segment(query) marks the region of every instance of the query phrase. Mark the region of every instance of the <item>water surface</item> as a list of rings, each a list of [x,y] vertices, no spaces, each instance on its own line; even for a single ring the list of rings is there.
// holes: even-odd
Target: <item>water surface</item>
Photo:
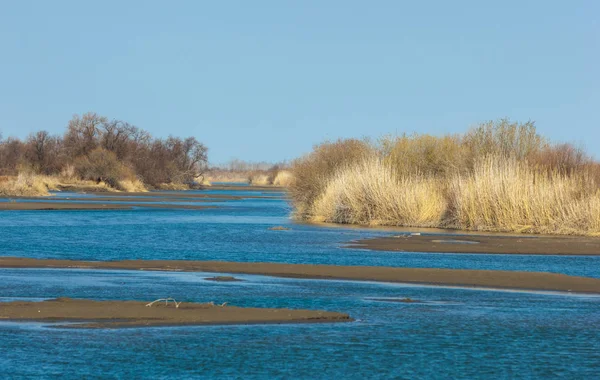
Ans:
[[[225,326],[102,330],[70,330],[50,327],[43,323],[0,322],[0,371],[9,377],[43,377],[192,378],[333,378],[594,378],[600,369],[600,297],[561,294],[336,281],[284,279],[236,274],[243,282],[217,283],[204,280],[215,274],[189,273],[48,269],[0,269],[0,301],[19,299],[37,300],[65,296],[77,298],[150,300],[173,296],[177,301],[224,302],[240,306],[307,308],[347,312],[358,321],[346,324]],[[0,213],[0,255],[84,260],[179,259],[454,268],[547,271],[600,278],[600,257],[489,255],[455,255],[368,251],[341,248],[344,242],[391,233],[366,229],[320,227],[293,223],[289,218],[290,206],[281,198],[216,201],[220,208],[207,210],[170,210],[144,209],[109,211],[25,211]],[[214,193],[256,195],[258,191],[231,192],[223,190]],[[408,297],[422,302],[415,303],[390,302]],[[273,226],[291,227],[290,231],[270,231]]]

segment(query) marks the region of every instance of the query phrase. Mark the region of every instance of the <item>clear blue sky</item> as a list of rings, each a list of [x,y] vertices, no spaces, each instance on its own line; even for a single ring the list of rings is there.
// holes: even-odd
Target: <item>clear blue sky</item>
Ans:
[[[312,145],[328,138],[373,136],[416,131],[434,134],[461,132],[477,122],[505,117],[520,121],[535,120],[541,133],[553,139],[583,144],[600,158],[600,1],[586,1],[306,1],[14,1],[0,0],[0,132],[22,138],[39,128],[61,134],[72,114],[90,111],[130,122],[158,136],[194,135],[209,146],[211,162],[220,163],[234,157],[256,161],[290,159],[309,151]]]

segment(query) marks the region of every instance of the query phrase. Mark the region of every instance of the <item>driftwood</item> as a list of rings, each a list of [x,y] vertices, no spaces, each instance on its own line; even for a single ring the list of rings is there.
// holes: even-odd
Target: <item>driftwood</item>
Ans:
[[[144,306],[149,307],[150,307],[155,303],[164,301],[165,302],[165,306],[168,306],[168,302],[171,301],[174,303],[176,308],[180,308],[179,307],[182,302],[179,302],[179,303],[174,299],[170,297],[168,298],[166,298],[158,299],[149,303]]]

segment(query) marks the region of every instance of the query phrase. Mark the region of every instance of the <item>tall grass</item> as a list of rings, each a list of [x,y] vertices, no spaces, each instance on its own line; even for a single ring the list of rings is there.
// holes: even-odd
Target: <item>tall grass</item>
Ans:
[[[481,125],[462,135],[437,137],[426,135],[404,135],[396,138],[386,137],[377,145],[355,140],[342,140],[317,146],[311,154],[293,163],[292,171],[296,179],[290,188],[297,216],[305,220],[358,224],[453,228],[472,230],[556,234],[600,235],[600,166],[580,149],[567,144],[553,145],[537,134],[533,123],[520,124],[502,120]]]
[[[309,219],[313,217],[312,207],[325,190],[331,178],[339,171],[363,161],[373,155],[373,148],[368,142],[353,139],[328,142],[314,147],[313,152],[306,156],[293,162],[292,170],[295,180],[289,190],[295,205],[296,213],[300,218]]]
[[[50,195],[49,191],[59,191],[65,189],[83,189],[93,191],[105,191],[110,192],[114,191],[139,192],[145,192],[147,190],[143,183],[135,179],[132,180],[128,179],[118,181],[117,188],[102,181],[82,180],[76,177],[54,176],[42,175],[24,171],[15,176],[0,176],[0,197],[37,196],[46,196]]]
[[[45,176],[40,176],[29,173],[21,173],[15,177],[4,177],[0,179],[0,196],[43,196],[49,194],[48,190],[47,179]],[[49,183],[51,187],[54,183]]]
[[[373,157],[338,171],[328,182],[327,186],[321,196],[317,198],[310,213],[312,221],[319,221],[358,224],[418,226],[429,227],[438,226],[442,221],[446,207],[446,200],[436,179],[422,175],[398,176],[390,165],[379,158]]]
[[[294,183],[295,179],[295,178],[291,172],[292,171],[286,170],[279,170],[275,176],[272,183],[274,186],[289,187]]]
[[[514,159],[507,160],[496,156],[490,156],[477,164],[473,173],[466,175],[458,175],[453,178],[450,184],[449,200],[452,212],[448,224],[458,228],[486,231],[510,231],[549,234],[600,234],[600,194],[597,186],[585,171],[565,175],[557,171],[549,173],[533,168],[525,162]]]

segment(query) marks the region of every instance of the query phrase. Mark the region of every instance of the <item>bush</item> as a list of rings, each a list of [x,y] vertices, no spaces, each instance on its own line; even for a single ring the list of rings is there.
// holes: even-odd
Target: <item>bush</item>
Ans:
[[[548,146],[548,141],[538,134],[534,123],[530,121],[526,123],[514,123],[507,119],[503,119],[499,121],[491,121],[481,124],[467,132],[464,137],[464,143],[470,151],[474,163],[485,157],[493,156],[510,157],[519,160],[524,160]]]
[[[90,152],[88,156],[81,156],[74,161],[75,172],[83,179],[96,181],[97,183],[104,182],[115,189],[122,190],[120,182],[125,180],[132,181],[136,180],[135,176],[132,170],[124,165],[119,161],[114,153],[101,148],[97,148]]]
[[[553,234],[600,234],[600,194],[597,186],[584,171],[568,175],[555,171],[550,173],[536,169],[525,162],[514,159],[507,160],[498,156],[491,156],[478,163],[471,175],[456,176],[452,181],[449,202],[452,212],[447,224],[452,227],[471,230],[538,233]]]
[[[295,178],[292,173],[288,170],[279,170],[275,176],[275,177],[272,182],[273,186],[289,187],[294,183],[295,179]]]
[[[433,178],[417,174],[399,177],[391,166],[379,158],[374,157],[345,168],[337,172],[330,180],[322,195],[318,197],[309,213],[313,221],[359,224],[382,225],[395,225],[429,227],[439,226],[446,210],[446,201],[437,180]]]
[[[382,140],[381,145],[382,152],[387,161],[396,173],[400,176],[410,174],[418,173],[426,175],[447,176],[467,169],[470,156],[470,152],[467,146],[464,145],[461,137],[456,135],[437,137],[429,135],[422,135],[415,134],[411,135],[403,135],[397,138],[386,138]]]
[[[21,172],[17,177],[0,177],[0,196],[39,196],[48,195],[48,187],[43,176],[36,175],[32,173]]]
[[[600,234],[600,165],[579,149],[567,144],[552,145],[537,133],[533,123],[521,124],[503,120],[482,124],[462,136],[403,135],[396,138],[386,137],[375,147],[364,142],[355,140],[341,140],[316,146],[311,154],[293,163],[292,170],[295,180],[291,183],[290,192],[298,218],[315,221],[360,224],[455,228],[474,230],[563,234]]]
[[[329,142],[316,146],[312,153],[303,158],[296,160],[292,165],[292,173],[296,180],[290,190],[292,197],[295,201],[296,211],[299,215],[308,217],[312,206],[316,200],[325,190],[330,179],[339,171],[355,164],[363,161],[372,155],[374,151],[372,146],[368,143],[364,141],[353,139],[347,140],[339,140],[333,143]]]

